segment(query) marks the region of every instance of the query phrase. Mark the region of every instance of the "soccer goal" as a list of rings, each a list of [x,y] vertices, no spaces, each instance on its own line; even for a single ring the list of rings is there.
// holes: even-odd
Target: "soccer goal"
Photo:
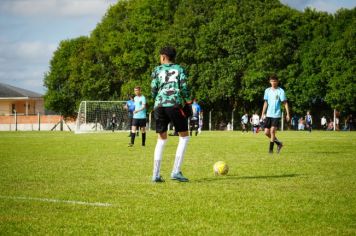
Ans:
[[[75,132],[76,133],[101,132],[105,131],[120,130],[129,130],[128,123],[128,113],[126,109],[125,110],[126,101],[82,101],[80,104],[76,121]],[[114,115],[116,118],[116,123],[113,128],[112,122],[112,118]]]

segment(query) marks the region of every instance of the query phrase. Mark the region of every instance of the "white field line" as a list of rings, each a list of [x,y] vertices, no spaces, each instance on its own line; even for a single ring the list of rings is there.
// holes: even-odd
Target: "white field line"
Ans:
[[[88,202],[69,200],[65,200],[53,199],[43,198],[25,197],[24,197],[4,196],[0,195],[0,198],[5,199],[18,200],[37,201],[47,202],[58,203],[65,203],[77,205],[95,206],[104,207],[109,207],[113,205],[109,203],[92,202]]]

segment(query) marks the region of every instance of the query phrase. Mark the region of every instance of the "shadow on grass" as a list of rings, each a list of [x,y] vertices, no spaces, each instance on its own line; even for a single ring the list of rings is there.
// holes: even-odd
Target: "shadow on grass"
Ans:
[[[223,181],[235,179],[235,180],[244,179],[269,179],[286,178],[290,178],[300,176],[299,174],[285,174],[281,175],[276,175],[258,176],[243,176],[233,175],[221,176],[217,176],[209,178],[204,178],[195,180],[194,182],[198,182],[217,181]]]
[[[309,150],[307,154],[309,155],[312,154],[340,154],[344,152],[338,151],[327,151],[313,150]],[[298,150],[296,151],[288,151],[288,154],[292,154],[294,153],[299,155],[300,153],[300,151]]]

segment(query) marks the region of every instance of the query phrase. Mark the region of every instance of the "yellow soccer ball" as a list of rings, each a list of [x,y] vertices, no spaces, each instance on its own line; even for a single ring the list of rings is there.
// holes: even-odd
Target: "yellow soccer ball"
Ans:
[[[213,167],[214,173],[216,175],[226,175],[228,173],[229,169],[228,165],[223,161],[219,161],[215,163]]]

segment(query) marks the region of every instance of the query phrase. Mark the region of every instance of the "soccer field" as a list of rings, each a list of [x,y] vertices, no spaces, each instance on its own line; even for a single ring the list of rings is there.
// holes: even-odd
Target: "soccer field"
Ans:
[[[0,132],[0,235],[27,234],[54,235],[209,235],[356,235],[356,132],[278,132],[279,139],[285,144],[281,154],[268,155],[268,139],[261,133],[257,135],[234,132],[204,132],[199,136],[191,138],[183,165],[183,172],[191,181],[187,183],[180,183],[169,180],[178,138],[170,136],[165,150],[161,173],[167,182],[160,184],[151,183],[153,158],[156,136],[154,132],[148,132],[146,147],[140,147],[141,137],[137,138],[135,148],[127,148],[129,140],[126,133],[86,134],[77,135],[67,132]],[[220,160],[226,161],[230,168],[228,176],[214,177],[213,164]]]

